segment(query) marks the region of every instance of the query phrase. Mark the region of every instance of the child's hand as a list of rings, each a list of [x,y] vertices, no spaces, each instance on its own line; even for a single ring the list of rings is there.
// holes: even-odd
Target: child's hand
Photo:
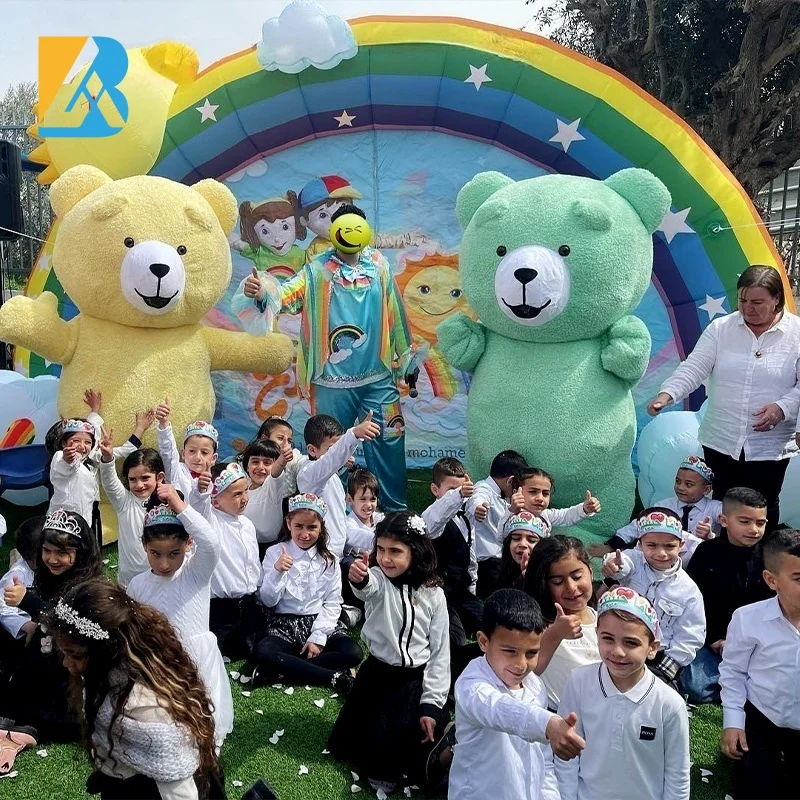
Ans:
[[[471,497],[474,491],[474,485],[470,478],[468,474],[465,477],[465,481],[460,488],[460,493],[462,498],[467,498]]]
[[[104,425],[101,429],[101,437],[99,442],[99,446],[101,453],[101,461],[108,463],[114,461],[113,428]]]
[[[721,657],[723,653],[723,651],[726,641],[725,639],[721,639],[714,642],[709,646],[712,651],[716,654]]]
[[[212,476],[209,471],[205,471],[200,473],[197,479],[198,490],[203,494],[207,492],[212,483]]]
[[[661,392],[648,403],[646,408],[647,412],[650,416],[655,416],[659,414],[665,406],[669,405],[673,402],[673,398],[668,394],[664,392]]]
[[[26,644],[30,642],[35,632],[38,624],[32,621],[27,621],[29,622],[24,623],[20,631],[25,634]]]
[[[567,615],[559,603],[555,603],[556,617],[551,626],[554,632],[561,640],[566,639],[575,639],[582,638],[582,634],[581,621],[579,615]]]
[[[521,486],[512,494],[510,502],[510,510],[512,514],[517,514],[524,509],[524,496]]]
[[[291,446],[287,441],[282,446],[279,461],[285,466],[293,460],[293,450]]]
[[[524,577],[529,562],[531,550],[527,550],[522,553],[520,564],[521,572]],[[558,611],[559,606],[556,606]]]
[[[583,504],[583,509],[586,514],[594,514],[600,512],[602,507],[600,502],[597,498],[593,496],[591,492],[587,489],[584,503]]]
[[[312,659],[318,656],[322,652],[323,648],[319,645],[313,642],[307,641],[304,645],[300,652],[300,655],[306,654],[307,659]]]
[[[425,734],[421,742],[434,742],[436,722],[432,717],[426,716],[422,716],[420,719],[420,725],[424,734]]]
[[[135,423],[134,435],[140,439],[146,430],[150,428],[155,418],[155,410],[151,408],[144,411],[137,412],[135,418],[136,422]]]
[[[736,728],[724,728],[721,740],[721,749],[724,755],[734,760],[740,760],[743,754],[749,751],[744,730]]]
[[[166,396],[163,402],[156,407],[155,412],[155,417],[158,421],[161,428],[166,428],[169,421],[171,410],[170,401],[170,397]]]
[[[695,534],[700,538],[705,540],[711,537],[712,531],[711,518],[707,515],[703,521],[699,522],[696,527]]]
[[[89,407],[91,412],[98,414],[102,407],[102,393],[93,389],[86,389],[84,393],[84,403]]]
[[[475,507],[474,512],[474,518],[476,522],[484,522],[488,515],[489,507],[489,503],[483,503]]]
[[[369,573],[369,556],[366,552],[362,552],[358,558],[352,562],[348,572],[348,578],[351,583],[356,584],[362,583],[367,577]]]
[[[67,444],[62,451],[64,460],[71,465],[75,463],[83,457],[81,455],[73,445]]]
[[[169,483],[161,483],[156,488],[157,495],[160,500],[168,505],[176,514],[180,514],[186,507],[186,502],[180,498],[174,485]]]
[[[259,300],[263,299],[264,291],[257,269],[253,266],[252,273],[245,280],[243,288],[243,292],[246,297],[253,298]]]
[[[574,728],[578,720],[577,715],[573,712],[565,719],[559,716],[552,717],[546,728],[545,734],[554,753],[563,760],[568,760],[578,755],[585,747],[585,740],[577,734]]]
[[[6,587],[4,591],[4,600],[7,606],[17,607],[25,596],[27,589],[21,582],[18,576],[14,574],[13,579],[13,584]]]
[[[599,557],[601,558],[607,554],[613,552],[613,548],[608,545],[592,545],[587,548],[588,553],[592,557]]]
[[[354,427],[353,431],[356,437],[361,441],[368,440],[373,440],[380,434],[380,428],[377,423],[373,422],[373,412],[371,409],[367,414],[364,420]]]
[[[616,550],[614,558],[605,560],[602,567],[601,572],[604,577],[610,578],[617,574],[623,568],[623,562],[621,550]]]
[[[345,468],[350,471],[354,470],[356,465],[355,458],[354,456],[350,456],[345,464]]]
[[[281,556],[276,561],[274,565],[274,570],[281,572],[286,572],[293,566],[293,558],[287,551],[285,545],[281,545]]]

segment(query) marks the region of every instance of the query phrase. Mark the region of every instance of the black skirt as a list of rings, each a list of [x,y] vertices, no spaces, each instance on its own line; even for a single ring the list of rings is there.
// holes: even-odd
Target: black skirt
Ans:
[[[87,780],[86,787],[87,795],[100,795],[101,800],[161,800],[162,796],[154,779],[144,775],[138,774],[126,779],[114,778],[98,770],[91,774]],[[207,781],[198,783],[198,797],[202,800],[227,800],[224,784],[224,776],[220,773],[214,775]]]
[[[420,724],[420,703],[423,687],[424,666],[408,668],[388,665],[370,654],[358,671],[352,691],[340,712],[328,741],[328,749],[335,758],[351,763],[359,773],[370,778],[400,783],[407,774],[409,784],[424,782],[425,762],[433,744],[421,742],[423,734]],[[437,739],[449,718],[444,711],[438,710],[437,727]]]
[[[274,636],[282,639],[292,645],[302,646],[307,642],[317,615],[300,615],[275,613],[268,619],[265,631],[265,636]],[[328,639],[347,633],[347,629],[341,622],[337,622],[336,627]]]

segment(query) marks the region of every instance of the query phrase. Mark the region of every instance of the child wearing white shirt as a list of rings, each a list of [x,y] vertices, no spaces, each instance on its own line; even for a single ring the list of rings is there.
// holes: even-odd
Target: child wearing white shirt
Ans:
[[[658,676],[676,689],[679,670],[690,663],[704,643],[706,630],[703,598],[697,586],[683,569],[679,555],[683,534],[680,518],[665,509],[649,508],[641,512],[637,522],[639,533],[638,547],[633,550],[606,555],[602,570],[604,577],[631,588],[647,598],[656,610],[661,628],[659,653],[648,665]]]
[[[777,597],[741,607],[735,611],[728,629],[719,671],[723,712],[722,753],[737,761],[735,792],[736,800],[754,800],[765,797],[787,800],[797,797],[797,778],[794,761],[800,751],[800,531],[778,529],[769,534],[763,541],[764,579]]]
[[[280,474],[282,495],[285,500],[297,494],[297,474],[302,464],[305,459],[299,450],[293,447],[293,429],[287,421],[279,417],[269,417],[260,427],[256,437],[256,441],[270,441],[277,445],[285,460],[285,467],[281,473],[272,473],[276,475]]]
[[[289,682],[331,687],[342,695],[348,693],[353,679],[347,671],[361,663],[362,653],[359,645],[346,634],[339,620],[342,605],[341,576],[337,561],[329,549],[326,527],[327,509],[323,499],[307,493],[291,498],[285,524],[278,543],[268,548],[264,558],[260,593],[263,604],[274,611],[267,624],[264,638],[256,644],[251,657],[254,664],[252,675],[254,685],[272,682],[281,673]]]
[[[503,520],[508,516],[512,477],[521,469],[527,466],[524,457],[512,450],[503,450],[492,460],[489,477],[475,482],[473,493],[466,504],[466,513],[475,530],[475,547],[478,564],[477,594],[482,597],[487,597],[497,588],[501,566],[501,533]]]
[[[244,514],[248,504],[247,475],[237,462],[213,465],[211,475],[205,474],[198,477],[197,488],[190,497],[190,504],[208,521],[219,537],[221,547],[219,560],[211,579],[211,597],[209,611],[209,628],[216,638],[221,653],[233,659],[249,656],[261,627],[263,616],[258,596],[261,569],[255,526]]]
[[[0,579],[0,667],[9,672],[13,672],[16,660],[20,655],[29,637],[33,635],[36,627],[29,614],[15,606],[6,604],[3,595],[5,588],[17,583],[29,588],[33,585],[42,529],[46,517],[38,516],[24,521],[17,529],[15,535],[15,548],[20,556]]]
[[[560,800],[549,742],[566,759],[576,756],[585,744],[574,728],[576,718],[572,713],[566,721],[546,709],[546,689],[533,671],[537,661],[541,635],[545,625],[539,606],[531,597],[516,589],[501,589],[492,594],[484,606],[484,617],[477,638],[484,657],[473,660],[458,679],[455,686],[457,743],[453,746],[453,761],[450,769],[448,797],[454,800]]]
[[[196,486],[198,475],[209,471],[218,459],[218,432],[214,426],[202,420],[198,420],[189,424],[184,434],[182,448],[179,454],[169,417],[171,413],[170,399],[168,395],[155,411],[155,417],[158,422],[156,428],[159,451],[163,459],[167,481],[175,486],[187,499]]]
[[[647,600],[628,587],[617,587],[603,595],[598,604],[598,630],[601,664],[580,667],[571,673],[559,706],[559,714],[577,714],[576,733],[585,738],[586,746],[578,758],[566,762],[556,755],[555,768],[562,800],[690,800],[689,728],[687,711],[682,697],[655,676],[644,664],[657,653],[660,633],[657,615]]]
[[[278,445],[269,439],[250,442],[241,455],[241,464],[249,479],[247,492],[248,500],[244,513],[255,527],[259,548],[259,562],[262,560],[268,546],[276,541],[282,527],[284,515],[284,477],[287,458],[292,456],[291,450],[282,452]]]
[[[713,499],[711,495],[713,478],[713,473],[704,461],[695,455],[689,455],[682,461],[676,474],[674,486],[674,495],[656,502],[651,506],[667,509],[675,513],[681,521],[684,539],[680,552],[682,563],[685,570],[698,545],[705,540],[711,539],[718,535],[721,529],[719,517],[723,510],[721,501]],[[605,545],[596,545],[589,548],[590,556],[602,556],[617,549],[625,549],[634,545],[638,538],[638,523],[634,520],[627,525],[621,528],[608,541]]]
[[[383,519],[384,514],[377,510],[378,501],[380,496],[380,489],[377,478],[374,474],[365,469],[355,468],[349,473],[346,500],[351,509],[347,516],[346,526],[348,546],[359,552],[371,552],[373,548],[375,527]]]
[[[327,506],[326,526],[328,533],[328,547],[338,560],[344,556],[347,538],[345,491],[338,473],[346,464],[358,445],[359,441],[371,440],[380,434],[380,427],[372,421],[373,415],[370,411],[364,420],[346,432],[339,422],[330,416],[321,414],[310,417],[304,428],[304,437],[309,458],[303,461],[297,475],[297,484],[299,493],[310,493],[322,498]]]

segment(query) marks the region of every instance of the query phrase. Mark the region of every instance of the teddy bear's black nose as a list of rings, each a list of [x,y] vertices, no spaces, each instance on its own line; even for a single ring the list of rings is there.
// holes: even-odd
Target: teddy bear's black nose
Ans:
[[[521,284],[526,285],[536,278],[538,274],[537,270],[530,268],[519,268],[514,271],[514,276]]]
[[[170,270],[170,266],[160,263],[154,263],[149,266],[150,271],[159,279],[163,278]]]

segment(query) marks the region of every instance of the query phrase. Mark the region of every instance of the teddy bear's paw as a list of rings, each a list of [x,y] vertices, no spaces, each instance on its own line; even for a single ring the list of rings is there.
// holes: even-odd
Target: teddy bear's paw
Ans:
[[[436,330],[439,348],[451,364],[458,370],[473,371],[481,357],[485,348],[485,336],[483,327],[462,313],[456,313],[440,323]]]
[[[635,385],[644,374],[649,361],[651,342],[650,335],[644,323],[635,316],[627,316],[617,321],[608,331],[608,341],[601,353],[601,359],[604,370],[612,373],[631,386]]]
[[[289,336],[281,333],[269,333],[264,336],[262,340],[265,351],[270,353],[269,366],[263,370],[269,374],[279,374],[290,368],[294,355],[294,346]]]

